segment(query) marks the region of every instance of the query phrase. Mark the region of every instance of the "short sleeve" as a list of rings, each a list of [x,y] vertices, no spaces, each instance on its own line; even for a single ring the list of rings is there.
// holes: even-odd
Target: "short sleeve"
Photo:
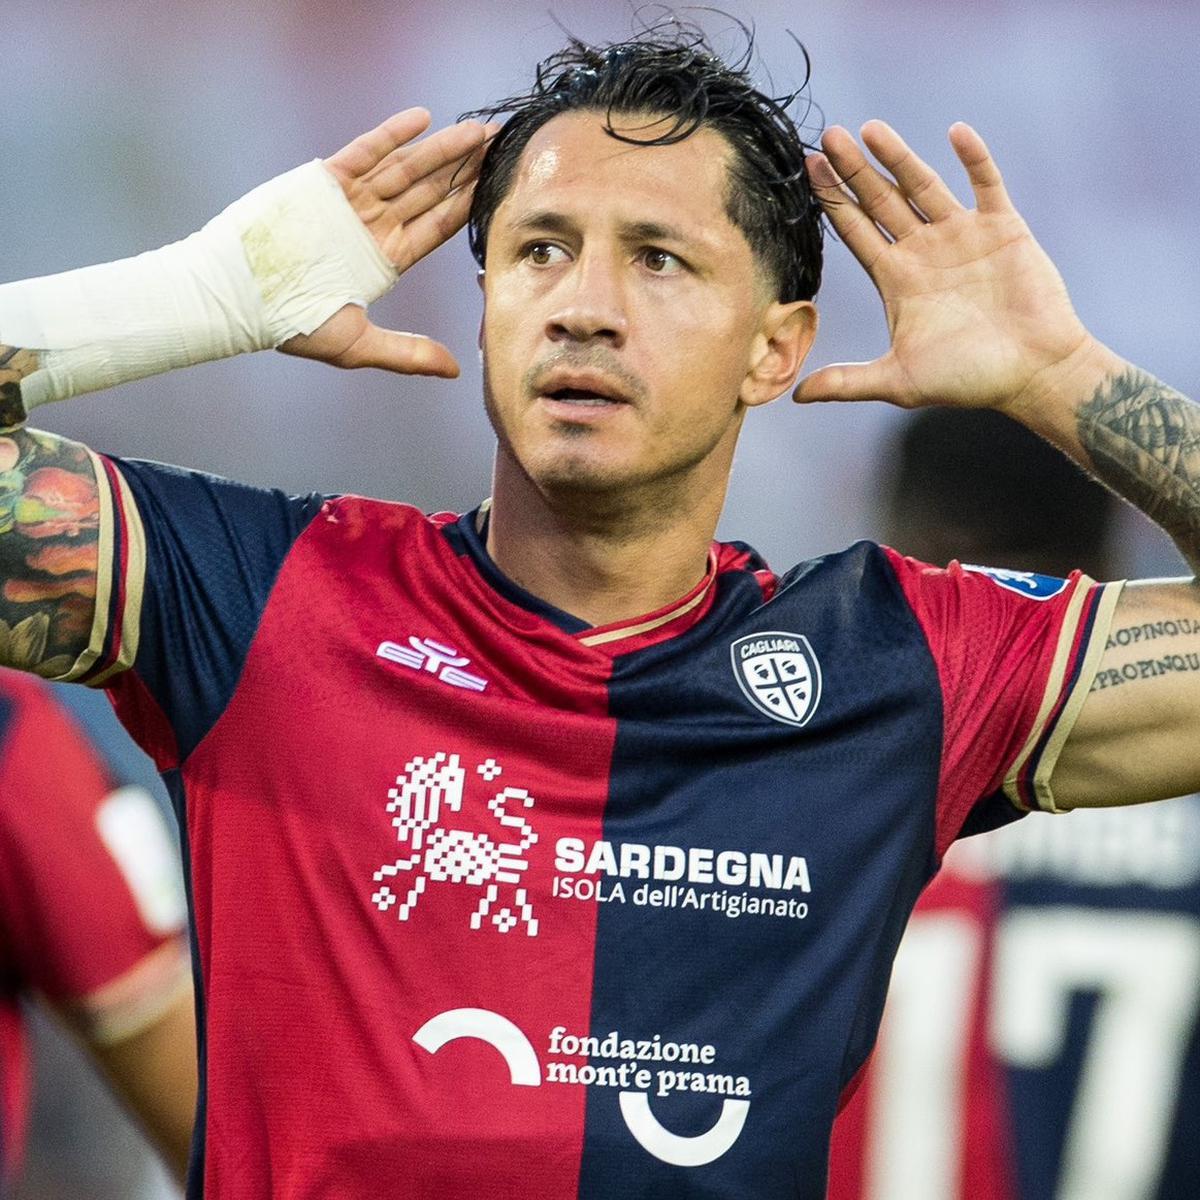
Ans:
[[[965,828],[973,832],[1006,819],[985,813],[986,798],[1003,799],[1018,810],[1056,810],[1050,783],[1055,764],[1086,697],[1103,652],[1122,584],[1099,584],[1077,571],[1064,580],[1024,572],[960,565],[937,568],[886,550],[905,596],[924,633],[938,671],[943,703],[943,746],[939,786],[937,844],[940,855]]]
[[[186,910],[174,842],[159,806],[144,788],[116,786],[98,750],[43,684],[3,674],[0,686],[0,960],[19,989],[40,992],[95,1041],[119,1041],[151,1023],[188,987],[190,967],[185,936]]]
[[[176,767],[202,739],[229,701],[278,571],[293,542],[322,507],[325,496],[295,497],[161,464],[94,456],[101,497],[100,556],[95,616],[89,645],[65,678],[107,688],[123,724],[162,771]]]

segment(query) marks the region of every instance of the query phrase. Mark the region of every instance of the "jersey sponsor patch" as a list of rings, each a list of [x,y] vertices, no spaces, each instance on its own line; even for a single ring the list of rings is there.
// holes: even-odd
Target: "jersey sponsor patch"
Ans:
[[[545,1074],[534,1043],[517,1024],[498,1012],[479,1008],[461,1008],[440,1012],[423,1023],[411,1039],[432,1056],[450,1042],[467,1038],[484,1043],[502,1055],[513,1086],[584,1085],[594,1090],[616,1089],[619,1111],[631,1136],[643,1149],[663,1162],[684,1168],[706,1166],[726,1154],[739,1139],[751,1106],[750,1077],[723,1072],[716,1045],[673,1042],[657,1034],[650,1038],[630,1038],[613,1029],[604,1036],[570,1033],[564,1024],[550,1030]],[[705,1131],[684,1136],[672,1131],[655,1115],[650,1102],[652,1094],[665,1109],[670,1107],[668,1098],[677,1093],[698,1093],[723,1097],[717,1118]],[[683,1069],[692,1066],[715,1067],[713,1071]]]
[[[806,724],[815,711],[820,699],[821,675],[819,663],[806,636],[770,630],[740,638],[731,644],[731,657],[734,674],[743,693],[758,710],[777,721],[798,726]]]
[[[990,567],[971,564],[963,564],[963,570],[983,575],[1005,589],[1028,598],[1040,601],[1048,600],[1060,594],[1068,585],[1069,580],[1041,575],[1031,572]]]

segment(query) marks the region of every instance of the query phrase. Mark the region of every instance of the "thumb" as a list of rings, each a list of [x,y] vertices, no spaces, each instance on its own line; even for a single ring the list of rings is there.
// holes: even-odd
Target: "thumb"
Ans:
[[[844,401],[892,400],[897,392],[894,369],[889,354],[873,361],[864,363],[835,363],[816,370],[800,381],[793,394],[794,402],[801,403]]]
[[[422,335],[385,329],[368,322],[367,327],[346,352],[340,365],[349,368],[372,367],[403,374],[456,378],[461,370],[451,351],[442,344]]]

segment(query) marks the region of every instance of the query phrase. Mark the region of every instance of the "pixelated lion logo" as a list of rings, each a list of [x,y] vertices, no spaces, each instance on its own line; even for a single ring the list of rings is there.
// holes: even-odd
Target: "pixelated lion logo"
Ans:
[[[449,815],[462,811],[466,774],[458,755],[439,752],[428,758],[413,757],[388,793],[388,809],[400,843],[410,846],[412,852],[378,868],[372,879],[380,885],[371,900],[383,914],[395,907],[398,920],[408,922],[430,883],[477,887],[484,891],[469,921],[472,930],[487,926],[505,934],[523,923],[527,936],[537,936],[539,922],[522,881],[529,864],[526,853],[538,840],[538,835],[524,817],[508,811],[510,807],[533,808],[535,801],[524,788],[503,787],[487,803],[501,837],[452,826]],[[476,773],[489,784],[501,775],[502,767],[491,757],[476,767]],[[410,882],[401,899],[388,881],[398,881],[402,875]]]

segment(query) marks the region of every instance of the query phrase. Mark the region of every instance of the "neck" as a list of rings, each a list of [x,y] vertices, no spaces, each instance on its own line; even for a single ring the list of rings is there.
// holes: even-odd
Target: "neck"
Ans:
[[[501,450],[497,456],[487,547],[498,567],[525,590],[596,627],[627,620],[672,604],[701,581],[725,492],[727,472],[707,487],[690,478],[611,493],[549,494],[542,490]]]

